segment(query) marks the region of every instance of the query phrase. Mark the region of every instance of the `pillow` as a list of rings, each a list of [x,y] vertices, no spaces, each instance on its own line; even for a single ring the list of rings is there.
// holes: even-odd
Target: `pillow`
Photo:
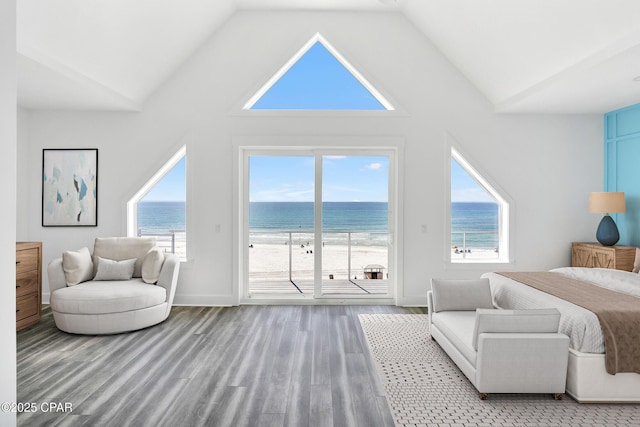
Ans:
[[[431,283],[433,299],[434,312],[447,311],[474,311],[478,308],[484,308],[493,309],[493,304],[489,279],[483,278],[482,279],[464,280],[431,279]]]
[[[67,286],[73,286],[85,281],[91,280],[93,276],[93,263],[91,255],[87,247],[84,247],[76,251],[67,251],[62,254],[62,262]]]
[[[142,278],[145,283],[154,284],[158,281],[160,274],[161,269],[165,259],[164,253],[158,248],[153,248],[145,255],[142,261],[142,265],[141,270]]]
[[[474,329],[472,343],[474,350],[478,350],[478,339],[480,334],[485,333],[557,333],[561,316],[559,311],[555,308],[548,309],[535,309],[513,310],[491,309],[477,309]]]
[[[107,259],[101,257],[97,257],[97,271],[94,280],[98,281],[115,280],[128,280],[132,279],[136,258],[119,261]]]
[[[107,259],[119,261],[137,258],[134,269],[133,277],[141,278],[141,268],[142,260],[148,251],[156,246],[156,239],[153,237],[108,237],[106,238],[96,238],[94,244],[94,249],[93,253],[94,259],[94,274],[97,270],[97,256]]]
[[[640,248],[636,248],[635,257],[634,266],[632,271],[635,273],[640,273]]]

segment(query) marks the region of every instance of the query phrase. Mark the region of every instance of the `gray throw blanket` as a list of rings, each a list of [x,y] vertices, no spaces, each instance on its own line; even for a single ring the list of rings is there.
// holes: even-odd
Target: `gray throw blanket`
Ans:
[[[599,319],[604,334],[606,371],[610,374],[629,372],[640,373],[640,298],[610,290],[590,283],[566,277],[558,273],[552,272],[496,272],[499,274],[582,307],[594,313]]]

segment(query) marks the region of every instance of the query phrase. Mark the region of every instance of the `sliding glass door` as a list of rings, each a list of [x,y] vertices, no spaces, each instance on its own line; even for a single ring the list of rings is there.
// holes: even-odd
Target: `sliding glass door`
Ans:
[[[285,299],[307,298],[392,297],[390,281],[392,247],[390,243],[392,234],[390,180],[392,153],[363,151],[353,152],[344,150],[297,152],[291,154],[282,150],[247,153],[247,195],[245,201],[248,217],[245,231],[247,238],[245,273],[248,297],[264,296]]]
[[[321,295],[357,295],[388,294],[389,251],[388,247],[389,225],[388,193],[389,185],[389,156],[348,155],[324,155],[322,159],[322,258]]]

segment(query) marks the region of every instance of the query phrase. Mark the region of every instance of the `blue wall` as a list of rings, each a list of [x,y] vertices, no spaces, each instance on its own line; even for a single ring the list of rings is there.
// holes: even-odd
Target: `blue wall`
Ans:
[[[628,107],[605,114],[604,136],[605,142],[605,178],[604,187],[605,191],[621,191],[625,192],[627,210],[625,214],[619,214],[614,216],[619,229],[621,238],[618,244],[640,246],[640,104]]]

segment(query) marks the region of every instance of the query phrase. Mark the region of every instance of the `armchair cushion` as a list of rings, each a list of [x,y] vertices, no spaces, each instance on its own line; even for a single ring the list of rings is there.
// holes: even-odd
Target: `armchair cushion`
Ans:
[[[489,279],[485,278],[473,280],[455,280],[431,279],[431,285],[433,297],[434,312],[447,311],[474,311],[478,308],[483,308],[494,309],[492,298]]]
[[[101,257],[107,259],[121,261],[135,258],[136,260],[134,267],[133,277],[138,278],[142,277],[142,263],[145,256],[156,244],[155,238],[151,237],[111,237],[107,238],[95,238],[93,257],[94,257],[94,276],[97,270],[97,257]]]
[[[560,315],[559,311],[554,308],[550,309],[507,310],[495,309],[480,309],[476,310],[475,318],[476,317],[472,340],[473,349],[478,351],[478,338],[480,334],[485,333],[557,333],[559,325]]]
[[[93,269],[93,263],[88,247],[84,247],[76,251],[67,251],[62,254],[62,262],[67,286],[74,286],[82,282],[87,281],[92,279],[94,274]]]
[[[132,277],[136,259],[134,258],[126,260],[118,261],[97,257],[97,271],[94,279],[95,281],[118,280],[130,280]]]

